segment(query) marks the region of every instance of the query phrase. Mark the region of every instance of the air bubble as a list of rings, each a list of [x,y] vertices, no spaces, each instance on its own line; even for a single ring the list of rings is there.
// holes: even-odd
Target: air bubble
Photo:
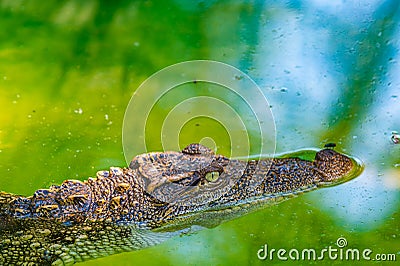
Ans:
[[[83,112],[84,111],[80,108],[73,111],[77,114],[82,114]]]
[[[391,134],[392,134],[391,139],[394,144],[399,144],[400,142],[400,136],[398,132],[396,131],[392,131]]]

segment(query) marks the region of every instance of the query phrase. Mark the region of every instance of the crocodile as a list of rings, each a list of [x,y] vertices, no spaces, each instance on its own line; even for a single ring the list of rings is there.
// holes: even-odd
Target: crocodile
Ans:
[[[190,144],[180,152],[153,152],[135,156],[127,168],[112,167],[106,171],[98,171],[95,178],[89,178],[85,181],[67,180],[60,185],[53,185],[46,189],[39,189],[31,196],[27,197],[4,192],[0,192],[0,265],[69,265],[118,253],[146,248],[160,243],[174,236],[183,234],[203,228],[213,227],[223,222],[314,189],[346,181],[355,167],[355,160],[330,148],[323,149],[317,152],[313,161],[294,157],[282,158],[268,158],[256,160],[235,160],[216,154],[210,149],[199,144]]]

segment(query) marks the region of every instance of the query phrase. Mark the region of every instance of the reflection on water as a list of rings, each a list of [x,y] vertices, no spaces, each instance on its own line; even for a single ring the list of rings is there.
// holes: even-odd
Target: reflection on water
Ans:
[[[338,191],[333,190],[319,191],[311,195],[311,199],[317,202],[325,209],[335,215],[335,223],[350,231],[368,231],[380,226],[398,210],[399,202],[399,187],[391,187],[383,178],[379,176],[377,169],[366,168],[364,173],[359,177],[349,183]]]
[[[399,4],[398,0],[342,1],[197,1],[193,4],[181,0],[153,1],[71,1],[60,3],[56,1],[22,1],[0,0],[0,103],[2,107],[0,118],[0,189],[28,195],[39,188],[71,178],[84,179],[112,165],[125,165],[121,137],[123,115],[132,93],[147,77],[166,66],[187,60],[210,59],[232,64],[256,80],[270,104],[277,126],[277,153],[310,147],[320,147],[329,142],[337,143],[336,149],[361,158],[366,167],[361,176],[344,184],[316,191],[222,225],[190,236],[174,239],[154,248],[110,257],[91,262],[85,265],[180,264],[240,264],[257,263],[256,251],[266,242],[277,247],[323,247],[333,243],[341,235],[358,247],[374,247],[377,252],[397,252],[396,247],[400,246],[399,216],[400,145],[394,145],[391,131],[400,131]],[[179,143],[183,146],[193,141],[190,136],[197,130],[198,121],[191,121],[184,130]],[[224,146],[229,134],[222,132],[211,137],[216,146]],[[201,134],[217,125],[202,121]],[[151,133],[160,138],[159,131],[151,127]]]

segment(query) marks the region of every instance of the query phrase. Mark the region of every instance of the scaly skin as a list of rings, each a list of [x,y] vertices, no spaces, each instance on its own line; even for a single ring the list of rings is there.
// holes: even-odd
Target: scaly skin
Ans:
[[[90,178],[86,181],[66,180],[59,186],[52,186],[48,189],[39,189],[31,197],[26,197],[0,192],[0,265],[68,265],[121,252],[140,249],[157,244],[175,235],[185,232],[195,225],[209,227],[295,195],[328,184],[341,181],[354,167],[352,160],[346,156],[329,149],[319,151],[313,162],[296,158],[268,159],[257,161],[247,161],[231,160],[221,155],[216,155],[209,149],[198,144],[191,144],[181,152],[149,153],[137,156],[131,162],[129,168],[112,168],[108,171],[99,171],[96,178]]]

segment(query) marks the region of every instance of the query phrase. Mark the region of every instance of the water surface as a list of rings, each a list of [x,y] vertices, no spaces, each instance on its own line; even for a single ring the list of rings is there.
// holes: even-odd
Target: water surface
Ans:
[[[109,166],[126,166],[122,146],[122,123],[125,109],[134,91],[146,78],[166,66],[187,60],[206,59],[220,61],[235,66],[255,80],[268,100],[276,122],[276,149],[278,153],[313,147],[320,147],[329,142],[337,143],[337,150],[355,156],[363,161],[365,169],[359,177],[340,185],[311,192],[211,229],[170,240],[161,245],[141,251],[126,253],[88,262],[81,265],[160,265],[186,265],[211,264],[215,265],[268,264],[272,261],[259,261],[257,251],[265,244],[275,248],[322,248],[334,244],[339,237],[345,237],[349,247],[372,250],[376,253],[396,253],[399,260],[400,234],[400,146],[391,142],[391,131],[400,131],[399,3],[394,1],[196,1],[192,4],[177,0],[159,1],[89,1],[47,2],[1,0],[0,5],[0,102],[2,109],[0,117],[0,190],[29,195],[37,189],[60,183],[66,179],[84,179]],[[176,90],[157,104],[150,119],[147,144],[149,150],[162,150],[160,127],[163,117],[180,99],[213,93],[213,86],[198,83]],[[228,133],[217,122],[204,118],[197,118],[186,123],[181,132],[179,142],[181,146],[209,137],[215,142],[219,153],[228,154],[231,150]],[[238,98],[228,94],[224,97],[244,115],[249,113]],[[257,147],[257,137],[253,135],[249,124],[253,147]],[[277,264],[300,262],[273,260]],[[327,264],[344,262],[323,261]]]

